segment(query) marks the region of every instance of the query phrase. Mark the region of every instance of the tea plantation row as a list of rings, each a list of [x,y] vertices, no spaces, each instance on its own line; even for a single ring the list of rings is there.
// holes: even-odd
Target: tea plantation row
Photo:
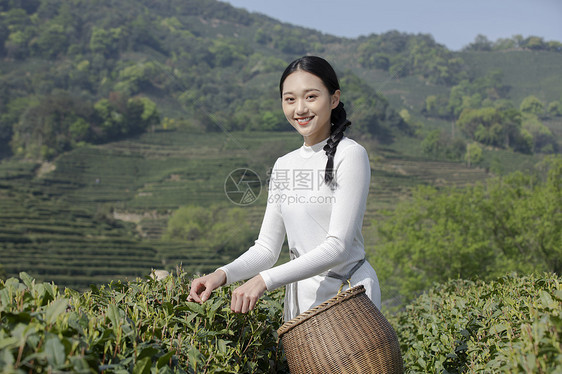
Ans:
[[[234,314],[229,309],[230,292],[236,285],[216,290],[204,305],[187,302],[190,277],[180,270],[176,273],[159,282],[149,278],[126,282],[117,282],[81,293],[46,283],[38,283],[26,274],[0,282],[0,368],[9,373],[43,372],[112,373],[288,373],[287,365],[275,331],[282,325],[282,289],[267,293],[258,303],[256,309],[247,315]],[[400,312],[387,317],[397,332],[407,373],[562,373],[562,277],[551,274],[523,276],[507,275],[490,282],[455,280],[435,286]]]
[[[152,268],[161,268],[165,262],[184,262],[191,272],[206,272],[215,268],[225,260],[215,254],[191,248],[185,243],[163,243],[139,240],[135,235],[134,225],[111,219],[108,215],[97,212],[86,204],[75,204],[55,195],[47,195],[41,181],[34,180],[34,169],[31,164],[15,164],[18,168],[9,168],[12,164],[3,164],[0,168],[3,177],[0,182],[0,246],[2,257],[0,264],[7,274],[16,274],[20,271],[28,271],[36,277],[78,289],[86,289],[91,283],[98,284],[106,283],[113,279],[132,279],[149,273]]]

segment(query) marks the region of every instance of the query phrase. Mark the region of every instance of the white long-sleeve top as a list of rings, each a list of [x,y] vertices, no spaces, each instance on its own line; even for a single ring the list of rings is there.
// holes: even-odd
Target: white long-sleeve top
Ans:
[[[334,173],[335,189],[325,184],[324,179],[327,157],[323,148],[328,139],[311,146],[303,146],[278,159],[273,168],[269,185],[268,201],[259,236],[251,248],[231,263],[220,268],[226,273],[227,284],[253,277],[259,273],[269,290],[298,281],[297,294],[288,295],[290,304],[287,319],[315,306],[337,294],[342,281],[322,274],[328,270],[342,275],[347,273],[359,261],[365,257],[364,242],[361,232],[370,182],[370,166],[366,149],[346,136],[339,143],[334,159]],[[352,285],[364,284],[367,293],[380,309],[380,293],[376,272],[366,262],[352,277]],[[290,250],[298,256],[287,263],[273,267],[277,262],[286,233]]]

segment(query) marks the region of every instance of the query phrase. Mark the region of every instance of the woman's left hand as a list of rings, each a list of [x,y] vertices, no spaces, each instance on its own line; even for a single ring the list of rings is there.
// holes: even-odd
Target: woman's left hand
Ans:
[[[240,313],[246,313],[254,308],[258,300],[263,294],[267,288],[263,278],[259,274],[254,277],[241,286],[235,289],[232,294],[231,309],[233,312]]]

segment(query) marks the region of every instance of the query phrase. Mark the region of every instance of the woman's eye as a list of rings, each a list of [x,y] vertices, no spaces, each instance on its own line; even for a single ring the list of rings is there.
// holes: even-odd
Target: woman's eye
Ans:
[[[292,98],[285,98],[285,102],[290,103],[291,103],[295,100]]]
[[[313,100],[318,96],[314,95],[309,95],[308,97],[307,95],[307,100]]]

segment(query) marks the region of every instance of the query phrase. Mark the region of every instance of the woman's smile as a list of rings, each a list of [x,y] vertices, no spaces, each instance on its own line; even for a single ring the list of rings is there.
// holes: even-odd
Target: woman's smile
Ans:
[[[303,118],[298,118],[296,119],[299,125],[304,126],[308,124],[314,117],[305,117]]]

